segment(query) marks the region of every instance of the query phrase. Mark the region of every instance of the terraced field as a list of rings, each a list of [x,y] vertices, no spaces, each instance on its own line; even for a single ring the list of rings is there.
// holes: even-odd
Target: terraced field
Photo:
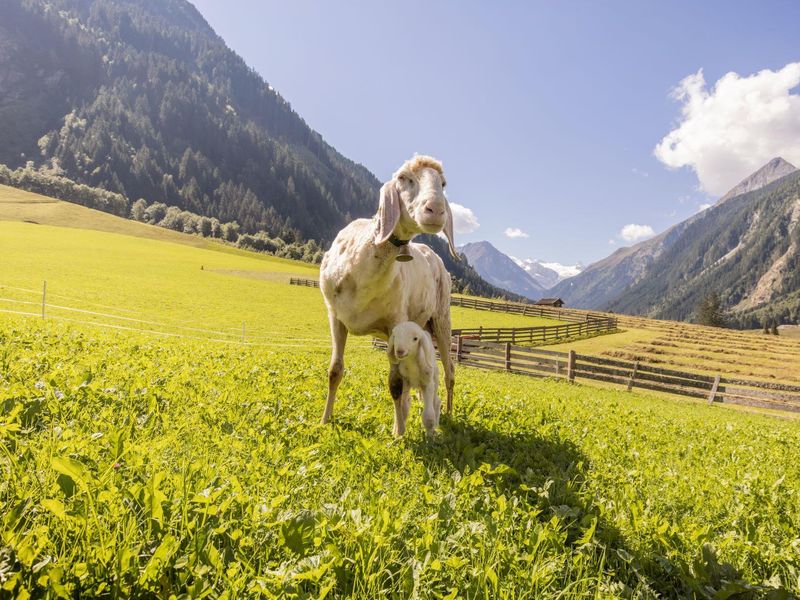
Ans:
[[[659,321],[621,315],[617,315],[623,333],[561,345],[552,346],[552,349],[573,349],[580,353],[592,354],[629,360],[640,360],[651,364],[669,366],[683,370],[707,373],[720,373],[724,376],[731,376],[796,383],[800,381],[800,339],[787,336],[766,335],[760,332],[746,332],[667,321]]]

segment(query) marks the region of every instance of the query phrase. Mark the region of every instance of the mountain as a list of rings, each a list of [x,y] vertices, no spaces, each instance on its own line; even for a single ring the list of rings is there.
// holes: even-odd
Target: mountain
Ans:
[[[776,157],[752,174],[743,180],[718,200],[718,204],[721,204],[732,198],[748,192],[757,190],[762,188],[776,180],[788,175],[797,170],[797,168],[780,157]]]
[[[656,257],[679,238],[695,216],[684,222],[674,226],[661,234],[631,247],[621,248],[608,257],[591,264],[578,274],[561,281],[550,290],[550,295],[562,298],[568,306],[579,308],[598,309],[604,308],[619,295],[621,291],[641,279],[648,271]]]
[[[245,233],[262,230],[291,242],[302,238],[328,242],[348,220],[374,212],[380,182],[366,169],[341,155],[304,121],[281,96],[222,41],[191,4],[183,0],[4,0],[0,5],[0,157],[0,162],[14,168],[31,161],[77,182],[124,195],[132,201],[140,197],[227,221],[237,221]]]
[[[237,221],[242,234],[265,233],[292,247],[307,239],[326,245],[349,220],[375,214],[381,182],[365,168],[341,155],[302,119],[286,100],[219,38],[194,6],[184,0],[2,0],[0,8],[0,163],[17,169],[7,182],[74,201],[79,192],[81,203],[126,217],[136,203],[139,213],[162,204],[223,222]],[[468,263],[454,261],[438,237],[424,239],[441,256],[454,279],[454,290],[487,296],[523,299],[484,281]]]
[[[659,318],[686,320],[693,318],[703,298],[711,292],[717,292],[733,324],[745,327],[760,327],[764,320],[795,321],[800,317],[800,171],[795,171],[763,187],[734,197],[700,214],[687,225],[683,234],[654,260],[647,273],[610,303],[609,308],[621,312],[643,314]]]
[[[499,251],[488,240],[467,244],[461,247],[460,251],[483,278],[494,285],[531,299],[537,299],[541,298],[546,289],[536,281],[533,276],[508,256]]]
[[[798,259],[800,244],[800,172],[781,159],[774,159],[727,194],[714,206],[676,225],[658,236],[629,248],[620,249],[610,256],[587,267],[581,274],[561,282],[549,294],[563,297],[569,305],[681,320],[692,319],[703,297],[712,292],[718,293],[734,325],[754,328],[775,314],[785,320],[796,319],[800,312],[800,266]],[[737,188],[749,191],[733,196]]]
[[[565,278],[574,276],[581,272],[583,267],[579,264],[575,265],[563,265],[559,263],[546,263],[533,259],[519,259],[510,255],[510,258],[532,276],[536,282],[544,288],[549,289]]]

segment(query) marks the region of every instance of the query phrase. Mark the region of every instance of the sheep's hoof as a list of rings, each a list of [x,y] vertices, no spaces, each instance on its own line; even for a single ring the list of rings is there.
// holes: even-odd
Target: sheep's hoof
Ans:
[[[413,257],[410,252],[407,245],[399,247],[397,256],[396,257],[396,261],[401,262],[407,262],[413,260]]]

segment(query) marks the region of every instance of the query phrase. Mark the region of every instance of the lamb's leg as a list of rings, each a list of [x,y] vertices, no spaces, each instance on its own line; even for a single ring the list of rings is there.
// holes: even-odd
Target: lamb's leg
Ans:
[[[323,424],[328,423],[332,418],[337,389],[342,379],[344,370],[344,365],[343,356],[348,332],[345,326],[337,319],[332,315],[330,315],[330,325],[332,341],[332,352],[330,366],[328,372],[328,378],[329,384],[327,400],[322,419]]]
[[[446,317],[436,317],[430,320],[431,331],[436,341],[443,369],[447,394],[446,407],[446,413],[451,415],[453,404],[454,378],[454,366],[450,352],[451,340],[451,331],[449,313],[449,309]]]
[[[435,429],[438,425],[440,403],[437,396],[437,387],[433,382],[429,382],[421,392],[422,399],[424,404],[422,419],[426,432],[429,437],[433,435]]]

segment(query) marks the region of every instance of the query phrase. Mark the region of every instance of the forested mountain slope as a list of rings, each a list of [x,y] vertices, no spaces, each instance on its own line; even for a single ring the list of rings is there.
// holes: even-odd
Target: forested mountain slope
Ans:
[[[73,200],[70,194],[56,193],[71,181],[90,186],[84,204],[123,215],[142,197],[150,207],[160,203],[224,222],[238,222],[242,235],[262,231],[287,243],[314,240],[324,247],[349,220],[375,214],[380,183],[368,170],[341,155],[304,121],[279,94],[226,45],[191,4],[183,0],[4,0],[0,5],[0,161],[12,168],[27,166],[12,173],[5,169],[7,183]],[[437,238],[425,240],[442,256],[455,280],[455,288],[481,295],[519,298],[487,283],[466,262],[454,262]],[[106,190],[120,202],[106,207],[94,201],[104,193],[94,188]]]
[[[773,315],[784,320],[796,320],[800,314],[800,172],[795,172],[761,189],[731,198],[702,213],[688,224],[680,237],[654,260],[646,275],[608,305],[614,310],[663,318],[683,320],[692,318],[703,297],[712,292],[717,292],[735,324],[750,327],[759,326],[766,315]]]
[[[676,225],[659,235],[629,248],[621,248],[608,257],[591,265],[578,275],[560,282],[550,293],[564,298],[570,306],[617,311],[668,319],[693,320],[703,297],[712,292],[719,293],[731,324],[746,327],[758,327],[767,319],[793,323],[800,315],[800,280],[796,276],[800,211],[800,171],[782,159],[776,158],[744,180],[712,207]],[[744,193],[734,194],[735,190],[751,190]]]
[[[262,229],[287,240],[312,238],[325,243],[347,220],[374,212],[379,181],[367,170],[342,156],[305,123],[292,107],[219,38],[190,3],[179,0],[6,0],[0,4],[0,162],[15,168],[29,160],[51,166],[73,180],[123,194],[132,201],[141,197],[228,221],[237,220],[245,233]]]

